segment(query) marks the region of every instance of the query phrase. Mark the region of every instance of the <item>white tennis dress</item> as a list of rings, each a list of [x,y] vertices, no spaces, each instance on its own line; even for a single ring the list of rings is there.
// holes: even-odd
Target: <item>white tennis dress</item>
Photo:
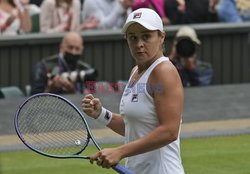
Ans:
[[[126,87],[122,96],[120,107],[120,112],[123,117],[124,115],[125,127],[125,133],[126,143],[133,141],[142,137],[153,131],[159,124],[156,114],[153,99],[148,93],[145,87],[149,76],[154,68],[159,64],[164,61],[169,61],[168,57],[161,57],[154,62],[145,72],[135,85],[131,88]],[[184,171],[181,162],[180,152],[179,135],[177,140],[161,148],[142,154],[130,157],[126,159],[126,167],[127,167],[137,174],[184,174]]]

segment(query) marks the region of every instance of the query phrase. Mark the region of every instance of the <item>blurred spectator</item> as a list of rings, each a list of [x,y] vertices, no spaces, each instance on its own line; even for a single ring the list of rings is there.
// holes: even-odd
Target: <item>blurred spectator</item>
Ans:
[[[0,99],[4,98],[4,95],[0,89]]]
[[[217,22],[218,20],[216,11],[216,7],[218,3],[219,0],[165,0],[165,9],[166,15],[169,19],[171,24],[183,24],[198,23]]]
[[[164,0],[134,0],[134,2],[132,8],[133,11],[139,8],[149,8],[154,9],[162,19],[164,25],[168,25],[169,24],[169,20],[166,15],[164,5]]]
[[[78,0],[44,0],[41,6],[40,21],[40,31],[49,33],[54,32],[59,32],[74,31],[78,30],[80,21],[80,1]]]
[[[197,48],[201,43],[197,36],[197,35],[194,29],[188,26],[182,26],[178,31],[175,38],[170,55],[169,56],[170,59],[176,67],[179,73],[184,87],[191,86],[200,86],[209,85],[212,83],[213,75],[213,70],[210,64],[205,62],[203,62],[197,58]]]
[[[124,24],[127,17],[127,14],[131,11],[131,7],[133,3],[133,0],[84,0],[83,7],[82,18],[83,22],[81,25],[81,30],[94,28],[99,29],[109,29],[122,28],[123,24]]]
[[[36,6],[38,5],[32,4],[31,5],[30,0],[20,0],[23,5],[24,5],[27,10],[31,20],[31,31],[30,31],[31,33],[35,32],[39,32],[40,30],[39,23],[40,7]]]
[[[78,33],[74,32],[70,32],[65,35],[60,45],[60,53],[49,57],[44,59],[37,63],[33,70],[31,81],[31,95],[38,93],[44,92],[61,93],[72,93],[79,92],[83,93],[85,88],[85,81],[92,81],[96,80],[97,74],[96,70],[86,63],[80,60],[80,56],[84,50],[84,45],[82,37]]]
[[[30,4],[34,4],[39,7],[40,7],[41,4],[43,0],[30,0]]]
[[[223,22],[237,22],[250,21],[250,0],[221,0],[218,7],[218,16],[220,21]]]
[[[20,0],[24,7],[27,9],[30,16],[37,14],[41,13],[40,12],[40,7],[36,6],[38,5],[32,4],[31,5],[30,0]]]
[[[177,24],[182,24],[183,22],[183,18],[185,10],[185,1],[183,0],[184,1],[170,0],[163,0],[165,1],[164,3],[164,7],[167,18],[168,16],[169,22],[169,23],[174,25]]]
[[[16,34],[30,32],[31,28],[31,20],[27,10],[25,6],[23,6],[22,2],[18,0],[0,0],[0,34],[7,35],[18,35]]]

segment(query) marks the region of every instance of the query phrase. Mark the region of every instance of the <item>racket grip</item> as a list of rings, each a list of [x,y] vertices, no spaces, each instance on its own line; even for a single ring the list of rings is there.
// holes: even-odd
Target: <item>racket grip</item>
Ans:
[[[114,167],[112,168],[120,174],[133,174],[135,173],[130,170],[119,164],[118,164]]]

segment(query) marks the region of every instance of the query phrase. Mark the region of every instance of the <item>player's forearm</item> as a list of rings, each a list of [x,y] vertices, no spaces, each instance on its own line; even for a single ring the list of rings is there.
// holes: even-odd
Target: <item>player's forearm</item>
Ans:
[[[162,147],[176,140],[177,139],[179,130],[172,130],[165,128],[167,127],[160,126],[159,127],[154,130],[154,131],[143,137],[137,140],[131,142],[127,144],[123,145],[119,147],[122,154],[123,158],[140,154],[148,152]]]
[[[121,136],[125,136],[125,124],[122,116],[118,114],[114,113],[112,113],[112,118],[111,122],[106,126],[108,127],[115,132],[121,135]]]

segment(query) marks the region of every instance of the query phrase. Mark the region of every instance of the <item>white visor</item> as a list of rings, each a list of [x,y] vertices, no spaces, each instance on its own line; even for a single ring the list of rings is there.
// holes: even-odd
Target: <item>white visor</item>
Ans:
[[[162,32],[164,31],[163,28],[163,23],[160,17],[154,10],[147,8],[141,8],[139,9],[138,9],[129,14],[129,15],[123,27],[122,32],[123,33],[125,34],[129,26],[134,23],[138,23],[144,27],[149,30],[158,30]]]

